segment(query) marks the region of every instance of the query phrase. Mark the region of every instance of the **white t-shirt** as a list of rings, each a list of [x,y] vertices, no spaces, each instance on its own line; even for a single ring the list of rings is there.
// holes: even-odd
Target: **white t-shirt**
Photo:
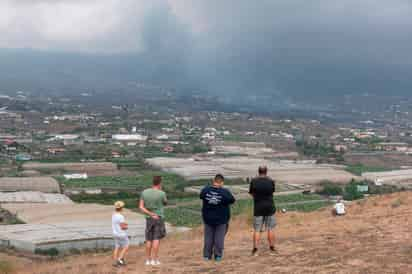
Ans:
[[[335,204],[335,208],[336,212],[337,215],[341,215],[345,214],[345,205],[341,202],[339,202]]]
[[[127,235],[126,231],[121,229],[120,225],[121,223],[125,223],[125,219],[123,215],[119,213],[114,213],[112,216],[112,226],[113,236],[118,237],[126,237]]]

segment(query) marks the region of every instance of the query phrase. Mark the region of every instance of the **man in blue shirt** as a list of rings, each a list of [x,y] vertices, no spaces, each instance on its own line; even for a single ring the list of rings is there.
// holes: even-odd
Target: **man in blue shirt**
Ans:
[[[224,239],[227,232],[230,218],[230,205],[234,203],[235,199],[230,191],[223,187],[224,183],[224,178],[221,174],[217,174],[214,179],[212,185],[204,187],[200,193],[200,197],[203,201],[202,214],[204,225],[204,246],[203,255],[205,260],[210,260],[214,254],[215,261],[219,261],[222,259],[224,246]]]

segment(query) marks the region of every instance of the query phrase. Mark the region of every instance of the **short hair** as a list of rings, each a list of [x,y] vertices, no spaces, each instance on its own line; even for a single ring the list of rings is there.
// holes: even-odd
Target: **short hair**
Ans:
[[[153,176],[153,185],[158,186],[156,185],[160,185],[162,181],[162,177],[160,176]]]
[[[220,174],[218,174],[214,177],[214,181],[216,181],[220,182],[224,181],[224,176]]]
[[[266,166],[260,166],[258,169],[259,176],[260,175],[266,175],[268,170]]]

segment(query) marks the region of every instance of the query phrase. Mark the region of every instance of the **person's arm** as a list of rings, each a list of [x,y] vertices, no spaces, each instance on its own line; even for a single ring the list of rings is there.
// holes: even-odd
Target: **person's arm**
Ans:
[[[255,192],[253,180],[250,182],[249,189],[249,194],[252,196],[254,196],[254,192]]]
[[[235,203],[236,200],[233,194],[229,191],[228,192],[229,196],[228,203],[231,204]]]
[[[144,213],[155,219],[159,219],[159,216],[153,212],[152,212],[146,208],[145,209],[144,201],[145,200],[141,199],[139,205],[139,209]]]
[[[167,196],[165,192],[162,193],[164,193],[163,197],[163,201],[162,201],[164,206],[165,206],[169,203],[168,202]]]
[[[206,191],[206,187],[202,189],[200,193],[199,198],[203,200],[205,197]]]
[[[232,193],[228,190],[226,188],[222,194],[224,195],[222,195],[224,199],[224,203],[227,204],[233,204],[236,200]]]
[[[273,188],[273,193],[277,192],[276,191],[276,184],[274,180],[272,180]]]

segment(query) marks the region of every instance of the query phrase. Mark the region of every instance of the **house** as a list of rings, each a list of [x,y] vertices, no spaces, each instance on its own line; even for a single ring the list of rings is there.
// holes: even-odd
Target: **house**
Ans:
[[[171,153],[174,152],[174,147],[170,145],[166,145],[163,149],[163,152],[167,153]]]
[[[345,145],[339,144],[334,146],[334,150],[337,152],[344,152],[348,150],[348,147]]]
[[[82,140],[75,140],[77,139],[72,140],[68,139],[70,140],[64,140],[63,143],[64,146],[79,145],[83,145],[84,143],[84,141]]]
[[[63,175],[65,179],[69,180],[72,179],[84,179],[82,180],[88,179],[88,177],[87,173],[75,173],[73,174],[65,174]]]
[[[408,145],[407,143],[399,142],[381,142],[376,146],[377,148],[378,149],[386,151],[391,151],[406,152],[408,149]]]
[[[147,141],[148,137],[140,134],[114,134],[113,136],[112,134],[112,139],[116,141],[134,141],[143,142]]]
[[[20,145],[14,140],[10,139],[6,139],[4,142],[4,146],[7,152],[8,151],[17,151],[17,150]]]
[[[62,141],[69,140],[74,140],[79,138],[79,135],[73,134],[57,134],[59,135],[55,135],[54,140],[64,140]]]
[[[47,152],[51,154],[55,154],[62,153],[66,151],[66,149],[62,148],[49,148],[48,147]]]
[[[169,136],[165,134],[162,134],[155,137],[157,138],[155,139],[160,140],[164,140],[165,141],[169,139]]]
[[[32,156],[28,154],[17,154],[15,157],[16,161],[28,161],[32,160]]]
[[[120,158],[121,156],[121,154],[120,153],[116,151],[112,151],[112,152],[111,154],[113,158]]]

